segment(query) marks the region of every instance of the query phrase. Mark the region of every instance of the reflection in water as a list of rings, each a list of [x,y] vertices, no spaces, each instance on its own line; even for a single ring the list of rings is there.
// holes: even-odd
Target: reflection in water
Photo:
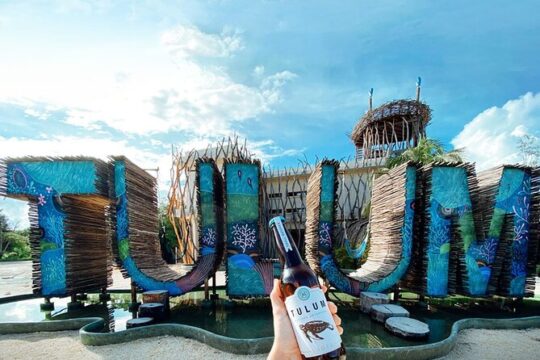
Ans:
[[[206,327],[210,326],[209,321],[215,321],[216,325],[216,332],[224,334],[229,332],[228,331],[227,327],[228,321],[228,312],[226,311],[222,311],[218,310],[217,306],[213,306],[211,312],[211,316],[209,316],[207,322]]]
[[[55,306],[55,310],[51,312],[42,312],[40,309],[40,305],[43,301],[43,299],[39,298],[37,299],[33,299],[3,304],[0,304],[0,321],[5,322],[23,322],[49,320],[55,315],[67,312],[67,303],[71,300],[68,298],[54,298]]]
[[[273,336],[271,308],[267,300],[259,300],[238,302],[232,307],[222,303],[208,307],[201,307],[202,292],[195,292],[187,295],[171,299],[171,315],[168,322],[179,323],[199,327],[215,333],[235,338],[256,338]],[[413,317],[428,324],[431,331],[427,341],[409,341],[391,335],[385,330],[383,325],[374,322],[366,315],[351,307],[342,306],[339,313],[343,320],[344,333],[343,340],[346,346],[358,346],[372,348],[406,346],[440,341],[449,335],[452,324],[457,320],[467,317],[515,317],[516,314],[485,308],[479,308],[466,310],[453,308],[435,309],[431,311],[423,310],[416,307],[407,307]],[[55,308],[54,312],[41,312],[39,304],[43,301],[41,298],[3,304],[0,304],[0,322],[22,322],[55,320],[80,317],[103,317],[109,327],[104,331],[125,331],[127,321],[133,317],[128,308],[130,301],[130,294],[112,294],[110,302],[100,303],[97,294],[89,294],[83,308],[67,312],[68,298],[54,298]],[[538,308],[523,308],[519,316],[527,316],[538,312]],[[225,294],[219,294],[223,299]]]
[[[432,337],[439,338],[443,338],[447,336],[447,331],[446,326],[447,320],[440,318],[435,318],[431,319],[426,317],[425,321],[428,325],[430,329],[431,335]]]

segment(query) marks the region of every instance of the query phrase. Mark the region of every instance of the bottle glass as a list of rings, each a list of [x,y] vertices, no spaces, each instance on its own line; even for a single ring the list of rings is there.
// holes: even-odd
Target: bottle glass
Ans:
[[[291,321],[302,356],[306,359],[338,359],[342,360],[346,358],[345,350],[336,326],[329,310],[326,298],[320,286],[318,278],[314,272],[302,259],[296,245],[289,232],[285,227],[283,217],[274,217],[269,224],[276,241],[283,267],[281,279],[282,286],[281,290],[285,298],[285,303],[289,317]]]

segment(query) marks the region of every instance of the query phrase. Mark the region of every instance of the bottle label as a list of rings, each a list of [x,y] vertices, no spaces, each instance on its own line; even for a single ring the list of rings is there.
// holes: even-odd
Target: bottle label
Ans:
[[[291,245],[283,223],[281,220],[279,220],[274,222],[275,225],[278,232],[280,236],[283,247],[285,252],[292,251],[293,249]]]
[[[336,327],[323,292],[320,288],[310,288],[305,286],[301,286],[296,289],[294,294],[286,298],[285,303],[288,314],[292,324],[301,353],[306,357],[312,357],[319,356],[340,348],[341,344],[341,339]]]

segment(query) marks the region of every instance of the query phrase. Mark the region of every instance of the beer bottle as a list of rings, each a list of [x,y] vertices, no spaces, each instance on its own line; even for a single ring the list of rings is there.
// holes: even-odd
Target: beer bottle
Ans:
[[[289,232],[285,227],[283,217],[274,217],[269,224],[277,243],[283,268],[281,280],[282,286],[281,290],[285,298],[285,304],[303,359],[335,359],[344,360],[346,356],[339,333],[328,308],[327,301],[314,272],[302,259],[296,245]]]

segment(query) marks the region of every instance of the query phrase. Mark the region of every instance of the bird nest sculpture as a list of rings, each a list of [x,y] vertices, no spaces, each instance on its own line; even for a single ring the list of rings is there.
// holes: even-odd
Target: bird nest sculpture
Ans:
[[[417,100],[395,100],[387,103],[377,108],[369,110],[361,119],[352,131],[351,138],[362,158],[378,158],[386,156],[393,152],[406,149],[417,144],[420,138],[425,136],[425,130],[431,119],[431,110],[427,104]]]

